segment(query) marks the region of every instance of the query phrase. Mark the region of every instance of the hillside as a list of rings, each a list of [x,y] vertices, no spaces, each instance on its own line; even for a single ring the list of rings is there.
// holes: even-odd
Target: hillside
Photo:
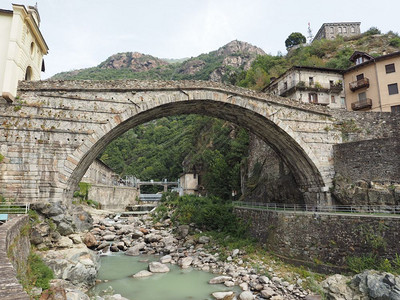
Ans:
[[[179,60],[172,60],[160,59],[153,56],[134,52],[119,53],[111,56],[95,67],[56,74],[50,79],[75,80],[94,80],[99,79],[103,80],[122,79],[150,79],[181,80],[188,79],[207,80],[229,82],[231,76],[244,70],[248,70],[258,55],[265,55],[264,51],[250,44],[235,40],[222,47],[217,50],[188,59],[183,61]]]
[[[356,50],[366,52],[373,56],[378,56],[395,52],[400,50],[400,38],[398,34],[391,32],[381,35],[379,29],[372,28],[361,35],[355,37],[346,39],[339,37],[333,40],[322,40],[316,41],[309,45],[300,46],[293,50],[290,50],[286,56],[274,56],[270,55],[258,56],[248,71],[240,73],[232,84],[238,85],[244,87],[260,90],[269,83],[271,77],[278,77],[288,69],[294,65],[324,67],[338,69],[345,69],[351,66],[350,57]]]

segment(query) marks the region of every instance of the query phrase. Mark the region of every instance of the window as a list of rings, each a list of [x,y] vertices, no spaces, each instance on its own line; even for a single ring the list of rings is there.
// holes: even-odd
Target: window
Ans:
[[[363,73],[358,75],[356,77],[357,82],[358,81],[364,79],[364,74]]]
[[[309,86],[312,86],[314,83],[314,78],[313,77],[309,77]]]
[[[347,28],[345,27],[343,27],[343,33],[347,33]]]
[[[329,81],[331,87],[334,86],[334,81],[332,80]]]
[[[398,91],[398,87],[397,83],[393,83],[395,84],[389,84],[388,87],[389,95],[397,94],[399,93]]]
[[[340,27],[338,27],[338,32],[341,33],[342,33],[342,28]]]
[[[333,33],[334,33],[334,27],[330,27],[330,32]]]
[[[400,105],[394,105],[396,106],[391,106],[391,113],[396,114],[400,114]]]
[[[356,65],[361,64],[363,62],[363,58],[362,57],[358,57],[356,60]]]
[[[366,92],[361,92],[363,93],[359,93],[358,96],[359,101],[362,101],[367,99],[366,94]]]
[[[287,82],[284,82],[284,90],[287,90],[288,86]]]
[[[386,73],[391,73],[395,72],[395,67],[394,63],[386,65],[385,66]]]
[[[331,95],[331,103],[336,103],[336,100],[334,95]]]
[[[344,107],[345,107],[345,97],[341,97],[341,106]]]
[[[318,103],[318,95],[315,93],[309,93],[309,102],[312,103]]]
[[[353,27],[351,27],[351,33],[355,33],[355,28]]]

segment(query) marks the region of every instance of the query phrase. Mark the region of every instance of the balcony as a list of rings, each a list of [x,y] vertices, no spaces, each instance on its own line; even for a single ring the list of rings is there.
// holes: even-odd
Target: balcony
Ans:
[[[289,84],[289,86],[284,87],[281,89],[279,89],[279,95],[283,97],[289,97],[294,93],[297,91],[323,92],[324,93],[334,93],[338,94],[342,92],[343,90],[343,86],[341,82],[334,84],[321,84],[317,82],[313,84],[310,85],[305,83],[304,81],[301,81],[297,83],[297,84],[293,82],[294,83]]]
[[[355,91],[362,88],[368,88],[369,86],[369,80],[368,78],[365,78],[352,82],[349,83],[350,90],[354,92]]]
[[[352,110],[370,109],[371,109],[372,105],[372,99],[368,98],[361,100],[351,103],[351,106]]]

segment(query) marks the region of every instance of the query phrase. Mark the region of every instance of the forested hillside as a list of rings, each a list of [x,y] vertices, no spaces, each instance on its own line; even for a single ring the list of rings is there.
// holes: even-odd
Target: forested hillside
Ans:
[[[326,40],[316,41],[310,45],[299,46],[289,51],[287,55],[275,55],[265,54],[263,50],[244,42],[233,41],[217,50],[184,60],[166,60],[135,52],[120,53],[110,57],[96,67],[57,74],[52,79],[74,80],[87,79],[91,80],[140,79],[182,80],[186,79],[218,81],[253,89],[260,90],[270,82],[271,77],[277,77],[294,65],[326,67],[340,69],[344,69],[350,66],[349,58],[355,50],[367,52],[374,56],[400,51],[400,37],[395,33],[380,34],[378,29],[372,28],[362,35],[346,40],[340,37],[334,40]],[[111,143],[100,158],[120,175],[133,175],[143,180],[161,180],[165,178],[175,180],[182,171],[195,171],[200,175],[202,188],[207,192],[229,199],[232,189],[240,192],[241,178],[247,169],[246,160],[248,151],[249,135],[245,130],[225,121],[197,115],[190,115],[158,119],[132,129]],[[263,184],[263,178],[259,178],[257,182],[252,182],[252,188],[256,189],[259,184]]]

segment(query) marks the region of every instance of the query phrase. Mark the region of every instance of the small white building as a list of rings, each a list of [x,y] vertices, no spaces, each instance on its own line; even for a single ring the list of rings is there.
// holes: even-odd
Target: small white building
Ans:
[[[180,187],[182,190],[182,194],[185,195],[190,195],[197,194],[198,192],[198,182],[199,184],[198,174],[194,173],[185,173],[181,175],[179,179]]]
[[[31,6],[25,7],[24,5],[12,4],[12,10],[0,9],[0,97],[4,98],[7,102],[11,102],[15,99],[19,80],[40,80],[41,71],[44,71],[44,67],[43,56],[48,53],[48,47],[39,29],[40,23],[40,17],[36,6]]]
[[[316,67],[294,66],[288,70],[282,75],[276,79],[272,80],[270,84],[263,89],[263,92],[265,92],[284,97],[287,97],[301,102],[305,102],[329,106],[331,108],[339,108],[344,109],[346,108],[344,88],[343,85],[343,71],[334,69]]]

